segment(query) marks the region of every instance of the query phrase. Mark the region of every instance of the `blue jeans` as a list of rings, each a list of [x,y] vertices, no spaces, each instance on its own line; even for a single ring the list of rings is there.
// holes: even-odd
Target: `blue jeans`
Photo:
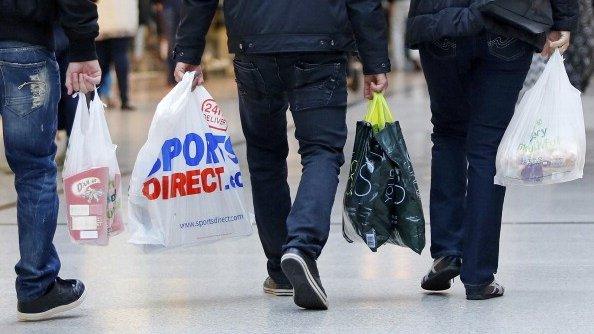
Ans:
[[[111,64],[113,63],[115,69],[122,106],[129,104],[129,77],[130,67],[128,55],[128,50],[132,39],[127,37],[125,38],[116,38],[108,39],[96,42],[97,52],[102,73],[109,74]],[[101,89],[110,89],[109,85],[105,85],[105,77],[103,77],[99,87],[106,86]]]
[[[346,54],[301,54],[295,53],[275,55],[237,55],[234,64],[239,92],[239,105],[243,130],[247,143],[247,156],[252,185],[253,200],[258,231],[268,262],[268,274],[278,283],[288,282],[280,267],[280,261],[283,251],[291,247],[298,248],[315,260],[320,254],[329,236],[331,211],[336,193],[340,168],[344,162],[343,148],[347,138],[346,115],[347,92],[346,87]],[[290,190],[287,181],[287,159],[289,150],[287,135],[287,110],[290,106],[295,124],[295,135],[299,143],[299,152],[303,169],[295,202],[291,204]]]
[[[54,55],[42,47],[30,45],[18,42],[0,41],[0,114],[2,118],[3,132],[6,155],[9,165],[15,175],[15,185],[18,196],[17,217],[18,222],[20,259],[15,268],[17,275],[16,284],[17,296],[20,301],[31,301],[43,295],[56,278],[60,268],[60,262],[55,248],[52,242],[56,228],[58,209],[58,198],[56,186],[56,166],[53,160],[56,152],[55,138],[57,126],[57,107],[60,96],[59,70]]]
[[[420,49],[422,63],[430,95],[433,128],[432,175],[430,198],[431,240],[431,253],[434,258],[450,255],[461,256],[463,260],[461,278],[466,285],[481,285],[491,283],[498,268],[499,243],[505,188],[494,184],[495,163],[498,146],[514,112],[515,104],[530,66],[533,50],[529,45],[516,39],[486,34],[478,37],[454,39],[444,39],[423,45]]]

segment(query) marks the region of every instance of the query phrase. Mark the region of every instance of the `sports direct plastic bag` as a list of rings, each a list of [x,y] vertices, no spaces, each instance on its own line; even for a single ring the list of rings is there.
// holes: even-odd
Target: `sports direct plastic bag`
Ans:
[[[133,232],[130,242],[135,244],[160,246],[156,248],[190,245],[204,241],[229,237],[251,235],[252,227],[243,200],[243,182],[238,159],[234,152],[230,137],[226,134],[227,124],[218,106],[203,86],[199,86],[192,93],[191,88],[194,73],[187,73],[184,78],[159,104],[151,125],[147,141],[139,153],[130,182],[129,201],[129,215]]]
[[[78,93],[78,105],[62,174],[63,178],[66,202],[68,226],[71,239],[76,243],[99,245],[107,245],[110,236],[121,233],[124,229],[121,212],[120,172],[116,155],[116,147],[111,140],[102,104],[96,91],[95,96],[88,107],[86,96]]]
[[[571,85],[564,67],[562,57],[557,50],[549,61],[542,75],[531,89],[527,91],[516,108],[515,113],[499,147],[497,155],[495,183],[503,186],[514,185],[529,185],[552,184],[571,181],[582,177],[585,162],[586,140],[584,120],[580,92]]]

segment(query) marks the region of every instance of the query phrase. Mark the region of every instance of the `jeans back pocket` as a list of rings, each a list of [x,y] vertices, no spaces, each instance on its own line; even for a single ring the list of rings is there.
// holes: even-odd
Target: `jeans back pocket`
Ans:
[[[488,46],[489,54],[501,60],[506,61],[512,61],[516,60],[525,55],[528,50],[527,44],[514,37],[507,37],[496,35],[490,35],[487,42]]]
[[[426,48],[432,55],[438,58],[452,58],[456,57],[458,44],[456,40],[449,38],[443,38],[427,43]]]
[[[46,61],[27,64],[21,64],[5,62],[0,62],[0,71],[2,72],[4,91],[4,109],[8,110],[21,117],[25,117],[33,112],[46,107],[51,88],[50,86],[49,71]]]
[[[344,82],[346,78],[345,62],[311,63],[299,60],[294,66],[294,80],[292,90],[292,110],[296,111],[300,110],[324,107],[330,104],[336,92],[340,85],[347,86]],[[344,75],[340,74],[344,71]]]

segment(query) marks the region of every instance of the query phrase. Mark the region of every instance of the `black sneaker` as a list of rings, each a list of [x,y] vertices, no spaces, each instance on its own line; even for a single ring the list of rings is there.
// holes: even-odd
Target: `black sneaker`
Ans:
[[[456,277],[460,275],[461,264],[462,262],[459,256],[446,256],[445,257],[441,257],[435,260],[429,273],[423,278],[421,286],[424,290],[433,291],[441,291],[449,289],[452,284],[452,280]]]
[[[271,277],[267,277],[263,285],[263,289],[265,293],[277,296],[293,296],[293,289],[292,285],[288,283],[284,284],[280,284],[275,282]]]
[[[58,314],[78,307],[84,300],[86,296],[85,286],[81,281],[75,280],[64,280],[57,278],[54,284],[46,294],[35,300],[28,302],[18,302],[17,308],[19,321],[36,321],[48,319]]]
[[[284,254],[281,259],[281,266],[284,273],[291,283],[294,289],[294,301],[296,305],[305,309],[324,310],[328,309],[327,296],[321,282],[315,260],[310,258],[298,249],[290,248]]]
[[[505,288],[494,280],[493,282],[487,285],[474,286],[472,285],[465,285],[467,298],[469,300],[484,300],[504,296]]]
[[[135,111],[137,108],[136,107],[129,104],[122,104],[121,109],[123,111]]]

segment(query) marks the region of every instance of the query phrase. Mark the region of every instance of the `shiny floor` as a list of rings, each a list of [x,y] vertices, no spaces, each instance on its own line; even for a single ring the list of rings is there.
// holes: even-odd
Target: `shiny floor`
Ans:
[[[511,188],[508,193],[503,230],[499,279],[507,288],[506,296],[498,300],[475,302],[465,301],[463,289],[459,281],[448,294],[427,294],[420,291],[419,282],[430,264],[428,248],[420,257],[405,249],[385,246],[375,255],[360,245],[348,245],[340,234],[340,205],[335,205],[331,237],[319,263],[323,281],[329,296],[330,308],[326,313],[298,310],[289,298],[265,296],[260,287],[266,275],[264,258],[257,236],[153,254],[146,254],[126,242],[127,235],[116,237],[107,248],[83,247],[69,243],[64,225],[58,227],[55,240],[63,262],[62,276],[82,278],[88,287],[88,298],[81,308],[55,320],[32,324],[16,322],[13,264],[18,260],[15,196],[11,189],[12,176],[0,174],[0,245],[0,333],[360,333],[594,333],[594,286],[591,282],[594,275],[594,168],[592,149],[587,152],[589,162],[583,181],[542,188]],[[429,182],[430,129],[427,94],[421,76],[397,76],[389,101],[397,118],[401,121],[426,205]],[[144,87],[139,79],[133,95],[140,109],[134,113],[110,112],[108,116],[114,141],[119,144],[120,165],[125,173],[131,170],[138,150],[144,140],[154,107],[164,90],[151,80]],[[234,100],[224,83],[212,83],[211,92],[219,101],[229,120],[237,152],[245,159],[245,151]],[[583,96],[589,140],[594,140],[594,90]],[[289,180],[294,192],[301,172],[294,139],[291,145]],[[365,111],[365,105],[356,94],[350,98],[349,118],[350,130]],[[345,153],[350,156],[354,130]],[[343,191],[346,171],[343,171],[339,193]]]

